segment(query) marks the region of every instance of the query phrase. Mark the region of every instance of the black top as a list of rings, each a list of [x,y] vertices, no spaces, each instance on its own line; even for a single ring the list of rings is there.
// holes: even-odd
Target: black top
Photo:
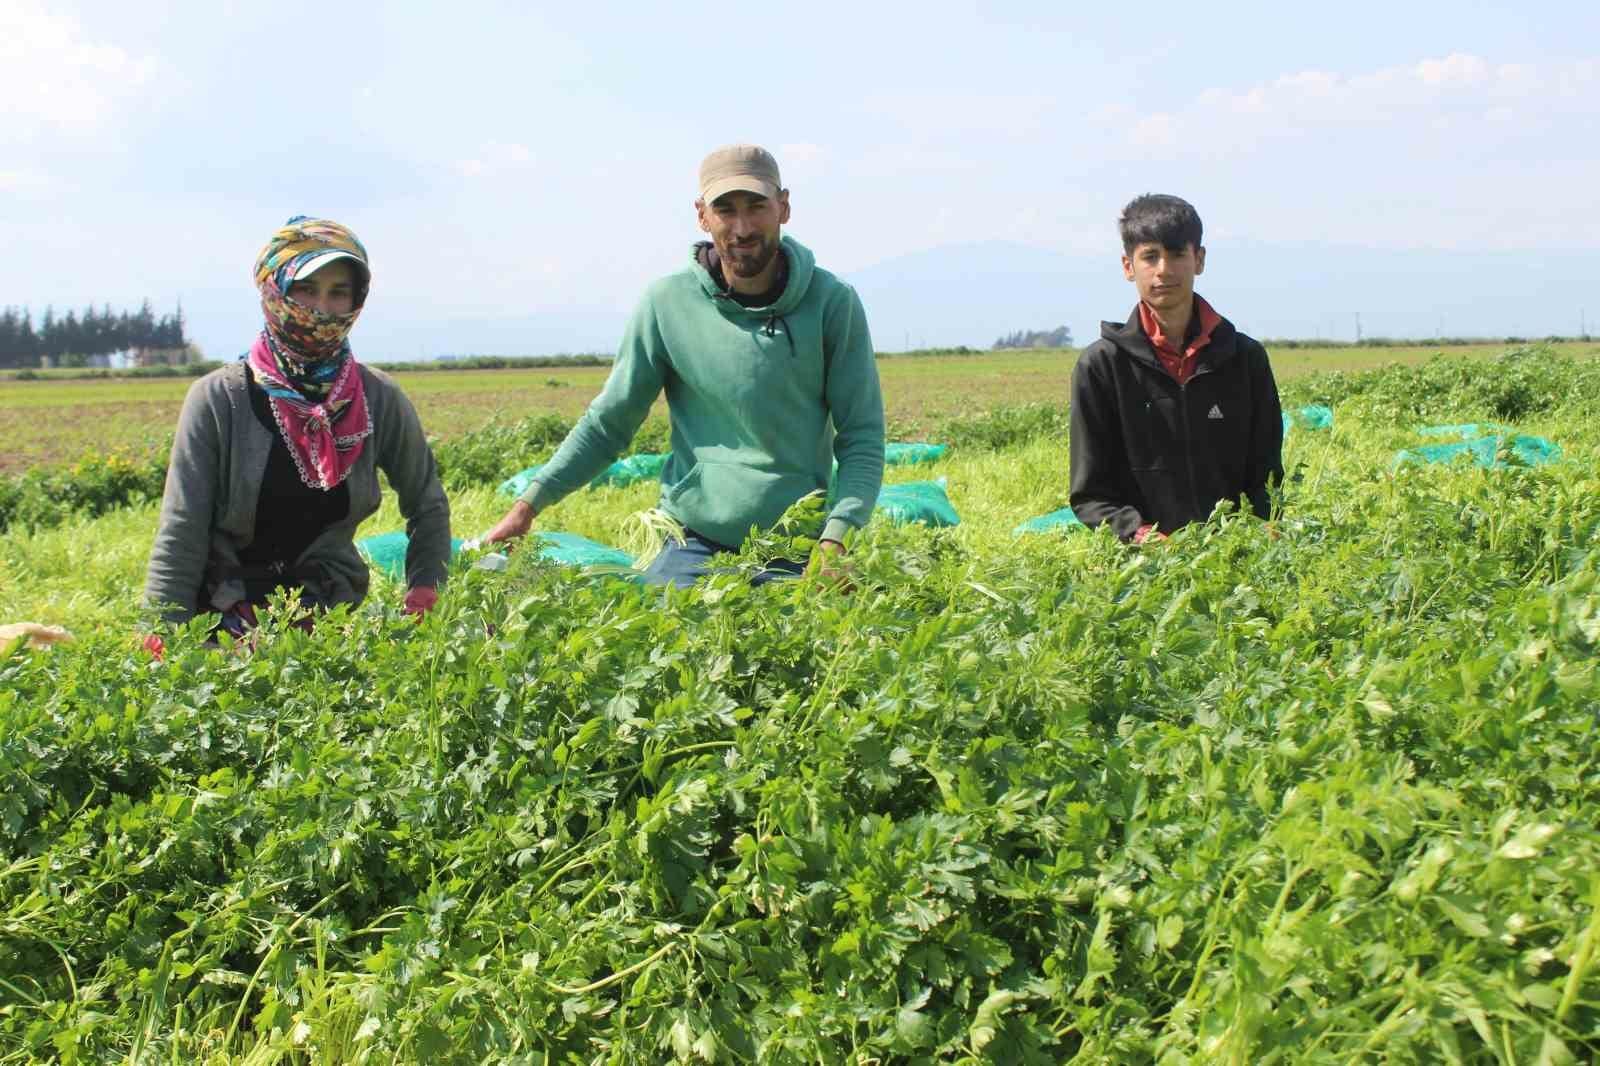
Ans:
[[[1166,532],[1208,517],[1218,502],[1246,497],[1252,510],[1263,519],[1270,515],[1269,485],[1282,479],[1282,418],[1279,398],[1265,348],[1223,319],[1214,329],[1210,343],[1196,354],[1194,374],[1182,387],[1161,365],[1140,324],[1137,307],[1126,324],[1102,323],[1102,337],[1085,349],[1074,369],[1070,418],[1071,507],[1080,520],[1091,527],[1107,523],[1126,542],[1146,523]]]
[[[305,484],[271,412],[268,396],[254,378],[247,375],[250,403],[255,416],[272,433],[272,445],[258,494],[254,538],[239,550],[240,567],[244,568],[247,599],[260,603],[275,587],[299,585],[293,574],[295,563],[324,530],[347,517],[350,509],[349,486],[343,481],[327,492]]]
[[[778,252],[779,267],[773,283],[766,291],[752,295],[732,290],[728,284],[715,246],[709,242],[701,242],[699,257],[702,265],[728,297],[740,306],[746,308],[768,307],[776,304],[783,294],[788,280],[787,254],[780,248]]]

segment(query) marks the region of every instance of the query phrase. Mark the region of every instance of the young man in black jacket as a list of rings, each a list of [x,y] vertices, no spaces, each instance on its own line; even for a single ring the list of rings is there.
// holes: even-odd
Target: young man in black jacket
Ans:
[[[1269,489],[1282,478],[1282,420],[1280,402],[1265,348],[1237,330],[1193,290],[1205,263],[1201,221],[1193,206],[1174,196],[1146,195],[1129,202],[1120,219],[1124,276],[1135,285],[1140,301],[1125,324],[1102,323],[1102,337],[1085,349],[1074,370],[1070,417],[1070,506],[1087,526],[1109,525],[1122,541],[1140,543],[1209,516],[1217,503],[1245,498],[1260,518],[1270,517]]]

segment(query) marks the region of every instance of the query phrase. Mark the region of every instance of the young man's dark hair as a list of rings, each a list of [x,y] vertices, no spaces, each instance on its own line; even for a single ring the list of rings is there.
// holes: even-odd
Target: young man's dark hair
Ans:
[[[1131,201],[1125,208],[1119,220],[1119,228],[1125,253],[1131,253],[1139,244],[1156,243],[1170,250],[1180,250],[1189,244],[1198,248],[1203,245],[1203,225],[1195,208],[1185,200],[1174,196],[1159,194],[1145,194]]]
[[[1270,486],[1281,478],[1282,414],[1266,350],[1215,312],[1193,287],[1206,262],[1200,217],[1192,206],[1177,197],[1145,194],[1128,204],[1119,220],[1124,278],[1134,283],[1140,300],[1125,323],[1102,323],[1102,336],[1085,350],[1074,368],[1070,431],[1071,507],[1086,526],[1109,525],[1122,540],[1139,543],[1208,517],[1218,502],[1245,498],[1261,518],[1270,517]]]

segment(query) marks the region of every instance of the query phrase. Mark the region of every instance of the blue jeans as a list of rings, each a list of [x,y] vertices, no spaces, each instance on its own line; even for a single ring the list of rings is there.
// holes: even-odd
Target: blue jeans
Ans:
[[[654,585],[673,585],[680,588],[687,588],[700,578],[712,572],[711,562],[716,554],[730,553],[736,550],[708,539],[691,530],[685,530],[682,543],[669,538],[665,547],[645,571],[643,577],[644,583]],[[752,578],[752,585],[760,586],[773,580],[799,578],[804,572],[805,564],[785,559],[772,561]]]

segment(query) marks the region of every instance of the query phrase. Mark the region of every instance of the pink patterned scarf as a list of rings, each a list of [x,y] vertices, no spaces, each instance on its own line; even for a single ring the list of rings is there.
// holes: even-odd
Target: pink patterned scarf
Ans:
[[[252,345],[248,358],[249,370],[268,395],[268,401],[281,436],[289,450],[305,485],[326,491],[334,488],[348,476],[373,428],[358,364],[351,358],[343,359],[322,401],[309,401],[285,374],[273,350],[276,346],[265,329]]]

